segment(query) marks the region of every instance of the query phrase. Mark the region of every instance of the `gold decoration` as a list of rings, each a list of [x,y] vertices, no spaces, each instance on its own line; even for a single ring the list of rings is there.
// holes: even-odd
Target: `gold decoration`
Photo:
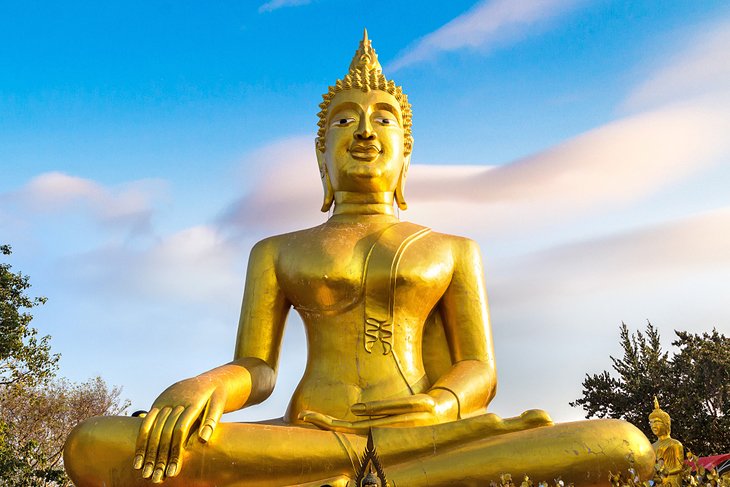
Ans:
[[[372,431],[368,432],[367,444],[365,450],[359,461],[359,467],[356,472],[355,487],[396,487],[387,481],[384,468],[374,446]]]

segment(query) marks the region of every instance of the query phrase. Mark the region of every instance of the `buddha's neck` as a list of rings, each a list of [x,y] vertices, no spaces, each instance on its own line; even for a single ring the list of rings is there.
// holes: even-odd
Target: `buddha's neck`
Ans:
[[[365,218],[370,219],[374,218],[378,219],[397,220],[393,207],[394,196],[392,192],[384,192],[366,193],[342,191],[336,191],[334,196],[335,204],[332,218],[338,219],[347,218],[352,218],[356,219]]]

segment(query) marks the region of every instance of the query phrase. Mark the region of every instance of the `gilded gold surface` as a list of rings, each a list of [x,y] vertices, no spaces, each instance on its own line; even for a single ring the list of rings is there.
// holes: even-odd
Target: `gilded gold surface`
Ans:
[[[505,420],[485,411],[498,385],[480,253],[475,242],[397,220],[393,206],[406,207],[404,187],[410,158],[410,106],[400,88],[384,78],[369,40],[364,38],[347,75],[324,95],[316,150],[324,191],[323,211],[334,205],[333,215],[321,226],[264,239],[253,248],[249,261],[234,360],[225,365],[170,386],[157,399],[145,418],[94,418],[79,426],[70,436],[64,453],[67,470],[77,486],[139,486],[162,482],[171,486],[223,486],[346,485],[365,446],[365,435],[370,429],[389,478],[400,486],[484,485],[504,471],[527,472],[534,478],[562,478],[580,485],[606,485],[609,471],[628,467],[628,454],[646,476],[652,469],[654,456],[648,440],[635,427],[620,421],[589,421],[554,426],[545,412],[535,409]],[[221,414],[264,401],[273,391],[286,315],[292,307],[300,314],[306,330],[308,355],[306,369],[283,418],[263,424],[220,423]]]

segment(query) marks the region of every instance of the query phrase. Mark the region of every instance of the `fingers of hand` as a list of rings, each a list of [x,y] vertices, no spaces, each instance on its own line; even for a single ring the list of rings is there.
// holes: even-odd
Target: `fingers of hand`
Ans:
[[[187,441],[191,427],[200,414],[200,408],[196,407],[189,407],[181,414],[173,429],[172,438],[170,449],[170,456],[166,474],[169,477],[177,476],[182,467],[183,456],[182,453],[186,439]]]
[[[422,426],[434,424],[438,423],[438,419],[435,414],[428,412],[417,412],[411,413],[389,416],[363,421],[355,424],[362,426],[367,426],[366,430],[375,427],[401,427]]]
[[[144,458],[148,441],[149,434],[159,413],[159,409],[153,407],[144,418],[139,431],[137,438],[135,450],[135,456],[133,462],[133,468],[137,470],[141,469],[144,464]]]
[[[176,406],[170,413],[165,422],[160,437],[156,460],[153,473],[151,479],[153,483],[158,483],[162,481],[165,475],[165,471],[168,464],[170,449],[174,429],[178,420],[185,408],[182,406]]]
[[[319,427],[323,429],[347,433],[360,434],[366,434],[371,428],[376,427],[415,426],[433,424],[437,422],[437,418],[434,414],[427,412],[420,412],[396,415],[358,421],[349,421],[337,419],[327,415],[316,412],[306,411],[300,414],[299,419]]]
[[[144,478],[149,478],[152,476],[155,469],[155,463],[158,453],[158,447],[160,442],[160,438],[167,419],[172,411],[172,407],[163,407],[158,414],[155,422],[149,435],[143,469],[142,476]]]
[[[352,413],[356,415],[365,416],[394,415],[423,412],[432,413],[435,411],[435,402],[433,398],[426,394],[416,394],[416,395],[387,400],[355,404],[351,408]]]
[[[201,441],[205,442],[209,441],[224,411],[225,403],[225,393],[219,389],[214,391],[209,400],[199,431],[199,437]]]
[[[334,418],[326,414],[319,413],[315,411],[302,411],[299,415],[299,419],[324,429],[333,429],[336,427],[352,427],[352,422]]]

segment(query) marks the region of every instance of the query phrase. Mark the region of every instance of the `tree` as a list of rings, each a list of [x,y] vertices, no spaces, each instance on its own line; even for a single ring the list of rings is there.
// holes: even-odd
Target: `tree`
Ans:
[[[85,419],[94,416],[124,414],[130,402],[120,400],[121,389],[117,387],[109,388],[100,376],[79,384],[75,384],[63,379],[50,381],[43,386],[29,387],[17,384],[0,392],[0,424],[4,424],[7,434],[4,439],[5,455],[0,449],[0,479],[15,487],[48,486],[67,486],[71,485],[63,470],[62,453],[65,440],[73,427]]]
[[[26,293],[30,286],[28,276],[12,272],[10,264],[0,263],[0,485],[10,487],[71,486],[62,465],[62,451],[65,440],[72,428],[81,421],[92,416],[124,413],[130,402],[120,400],[121,388],[111,388],[99,377],[80,384],[75,384],[64,379],[54,379],[59,355],[51,353],[49,336],[39,337],[37,330],[30,326],[32,320],[31,309],[44,303],[47,298],[39,297],[31,298]],[[12,254],[9,246],[0,244],[0,254],[6,256]]]
[[[30,326],[32,315],[27,311],[46,302],[46,297],[28,297],[25,292],[30,288],[29,277],[18,273],[12,273],[10,264],[0,263],[0,387],[20,382],[29,385],[39,384],[51,377],[56,370],[59,356],[50,354],[49,336],[39,337],[36,329]],[[11,248],[7,245],[0,245],[0,255],[11,255]]]
[[[624,357],[611,359],[615,376],[607,371],[592,375],[587,374],[583,382],[582,397],[569,404],[586,410],[586,417],[619,418],[633,423],[649,437],[653,437],[648,424],[648,416],[653,408],[652,397],[657,395],[662,408],[672,416],[672,436],[683,442],[684,446],[700,456],[730,452],[730,339],[713,329],[711,333],[694,334],[675,330],[677,339],[671,343],[678,350],[671,355],[661,349],[659,331],[649,322],[645,332],[631,333],[623,322],[620,329],[620,340]]]

